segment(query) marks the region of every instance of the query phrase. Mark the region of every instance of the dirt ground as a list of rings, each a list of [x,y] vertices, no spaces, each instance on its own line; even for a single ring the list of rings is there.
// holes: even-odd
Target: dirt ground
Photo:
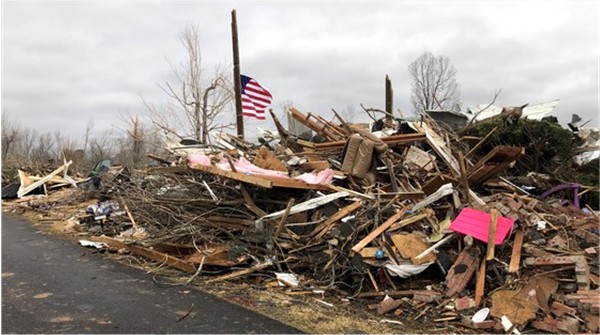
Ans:
[[[434,323],[425,312],[417,321],[414,314],[397,316],[392,313],[380,316],[375,310],[369,310],[368,305],[380,302],[383,298],[363,299],[357,300],[334,293],[307,290],[297,291],[275,285],[264,285],[264,281],[255,280],[261,284],[253,284],[252,277],[221,283],[204,283],[210,276],[197,276],[190,281],[190,275],[163,266],[159,264],[118,252],[104,252],[105,256],[120,263],[139,268],[148,273],[158,285],[189,285],[287,324],[307,333],[458,333],[471,332],[462,325],[454,326],[450,323]],[[63,189],[52,193],[50,197],[34,199],[28,202],[2,202],[2,210],[19,215],[27,219],[44,232],[78,244],[78,240],[91,236],[84,227],[71,218],[80,213],[84,212],[88,205],[97,203],[95,199],[85,200],[78,197],[77,190]],[[405,305],[409,310],[411,306],[410,300],[406,299],[400,309]],[[271,284],[277,284],[274,279]]]

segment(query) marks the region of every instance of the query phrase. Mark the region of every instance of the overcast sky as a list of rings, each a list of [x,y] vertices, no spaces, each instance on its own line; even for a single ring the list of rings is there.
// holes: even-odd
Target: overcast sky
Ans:
[[[189,23],[198,26],[201,36],[202,64],[208,74],[217,66],[231,66],[231,10],[236,8],[242,73],[254,77],[274,94],[273,108],[281,116],[283,104],[291,102],[301,111],[329,115],[332,108],[338,111],[353,109],[360,115],[360,105],[384,109],[384,77],[389,75],[394,87],[394,109],[411,115],[409,64],[425,51],[449,57],[456,68],[464,106],[489,103],[497,90],[503,89],[495,104],[501,106],[532,104],[561,99],[554,113],[564,126],[574,112],[597,125],[599,93],[599,2],[473,2],[469,3],[345,2],[216,2],[194,1],[176,2],[114,1],[48,2],[2,1],[2,113],[19,120],[23,125],[43,131],[61,130],[64,135],[81,137],[89,120],[93,120],[95,132],[112,126],[123,127],[120,115],[144,112],[141,97],[161,107],[167,98],[157,85],[174,80],[168,61],[179,62],[186,56],[178,36]],[[274,128],[269,116],[265,122],[247,120],[246,127]]]

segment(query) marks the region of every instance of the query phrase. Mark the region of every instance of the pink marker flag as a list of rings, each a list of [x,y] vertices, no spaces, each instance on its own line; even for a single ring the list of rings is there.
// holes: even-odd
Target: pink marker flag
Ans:
[[[470,208],[464,208],[451,224],[449,229],[456,232],[471,236],[474,238],[487,243],[488,241],[490,223],[491,219],[491,215],[488,213]],[[514,221],[511,219],[500,216],[497,216],[497,220],[495,240],[496,245],[503,243],[508,236]]]

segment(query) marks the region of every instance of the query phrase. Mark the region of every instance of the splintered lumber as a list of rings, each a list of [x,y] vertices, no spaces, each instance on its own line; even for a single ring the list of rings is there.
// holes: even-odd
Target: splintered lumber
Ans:
[[[521,256],[521,251],[523,243],[524,232],[522,230],[518,230],[515,235],[515,239],[513,245],[512,253],[508,272],[511,273],[515,273],[519,271],[520,260]]]
[[[330,141],[340,140],[343,136],[338,133],[337,129],[329,123],[317,118],[310,114],[306,115],[299,111],[293,107],[289,107],[289,110],[292,117],[312,130],[316,132],[320,135],[326,138]],[[314,117],[316,120],[314,121],[309,118]]]
[[[490,215],[491,215],[489,227],[488,243],[487,245],[486,260],[491,260],[494,258],[495,248],[495,242],[497,223],[497,218],[498,212],[496,208],[492,208],[491,211]]]
[[[23,187],[20,188],[17,193],[18,198],[20,198],[27,194],[33,190],[44,184],[55,176],[62,172],[62,171],[67,169],[72,163],[72,161],[71,160],[66,163],[41,179],[27,186]]]
[[[340,220],[361,207],[363,203],[360,201],[356,201],[351,204],[345,207],[340,209],[334,214],[315,228],[311,235],[316,236],[317,239],[320,238],[329,231],[329,228],[336,222]]]
[[[418,260],[426,256],[426,255],[440,247],[442,245],[446,243],[455,236],[453,235],[455,234],[450,234],[433,245],[425,250],[414,258],[417,260]]]
[[[253,200],[249,193],[243,184],[241,184],[240,187],[244,200],[248,209],[249,209],[255,214],[259,217],[261,217],[267,215],[267,213],[265,212],[256,205]]]
[[[485,281],[486,273],[486,264],[487,260],[483,259],[481,263],[477,277],[475,295],[475,305],[478,306],[480,304],[484,294]]]
[[[223,170],[213,166],[206,166],[198,164],[194,164],[190,166],[191,169],[198,170],[220,176],[228,178],[246,183],[265,188],[269,188],[278,187],[299,189],[320,190],[329,190],[331,189],[329,185],[321,184],[309,184],[300,180],[261,175],[254,175],[250,176],[245,174],[231,171]]]
[[[437,134],[430,126],[424,123],[420,124],[416,122],[410,124],[411,127],[419,132],[425,133],[427,140],[427,142],[433,149],[442,159],[446,163],[450,170],[453,176],[460,176],[460,169],[459,164],[455,157],[453,156],[451,151],[442,137]]]
[[[387,231],[394,231],[413,223],[417,222],[430,216],[430,213],[422,213],[424,214],[415,215],[405,219],[399,222],[392,224]]]
[[[287,220],[290,211],[295,202],[295,198],[291,198],[288,203],[284,213],[280,220],[275,232],[273,236],[276,240],[281,233]]]
[[[422,133],[414,133],[412,134],[401,134],[384,137],[380,138],[381,141],[389,146],[400,145],[408,144],[416,141],[420,141],[425,140],[426,136]],[[321,143],[316,143],[304,141],[297,141],[300,145],[311,148],[318,151],[337,150],[342,150],[346,143],[346,140],[339,140],[341,141],[336,141]]]
[[[482,139],[474,146],[473,146],[465,156],[465,158],[467,158],[471,157],[474,153],[478,151],[480,147],[484,145],[494,133],[497,129],[498,127],[496,126]]]
[[[124,208],[135,230],[139,229],[139,227],[133,217],[133,216],[130,211],[127,205],[128,204],[124,204]]]
[[[206,283],[209,283],[218,282],[244,276],[251,273],[262,270],[271,266],[272,266],[272,262],[270,261],[266,261],[268,262],[260,263],[250,268],[240,270],[236,271],[217,277],[207,280]]]
[[[131,244],[127,244],[117,239],[105,236],[100,236],[98,237],[94,237],[94,240],[105,243],[108,245],[118,249],[126,249],[133,253],[159,262],[163,262],[177,269],[190,273],[196,273],[196,268],[193,264],[164,253],[151,249]]]
[[[358,252],[374,239],[378,236],[393,224],[404,216],[405,213],[404,210],[398,210],[395,214],[374,230],[370,233],[353,247],[352,249],[354,252]]]
[[[201,171],[228,178],[232,179],[257,186],[265,188],[272,188],[273,184],[271,181],[253,176],[249,176],[244,174],[223,170],[213,166],[206,166],[197,164],[193,164],[190,168],[192,169]]]
[[[468,174],[468,181],[469,185],[474,186],[478,185],[493,177],[499,173],[509,168],[512,163],[522,154],[524,153],[524,148],[520,147],[497,146],[485,156],[478,161],[474,166],[469,169]]]

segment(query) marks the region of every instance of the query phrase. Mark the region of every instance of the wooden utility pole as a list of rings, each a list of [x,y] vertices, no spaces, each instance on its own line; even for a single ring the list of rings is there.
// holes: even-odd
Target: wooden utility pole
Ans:
[[[241,73],[239,61],[239,50],[238,41],[237,26],[236,11],[235,9],[231,11],[232,19],[231,25],[232,33],[233,54],[234,74],[234,79],[233,77],[235,95],[236,109],[236,114],[237,134],[240,139],[244,139],[244,129],[242,109],[241,92]]]
[[[388,114],[386,116],[386,123],[391,125],[392,121],[393,109],[393,91],[391,81],[388,75],[386,75],[385,82],[385,109]]]

